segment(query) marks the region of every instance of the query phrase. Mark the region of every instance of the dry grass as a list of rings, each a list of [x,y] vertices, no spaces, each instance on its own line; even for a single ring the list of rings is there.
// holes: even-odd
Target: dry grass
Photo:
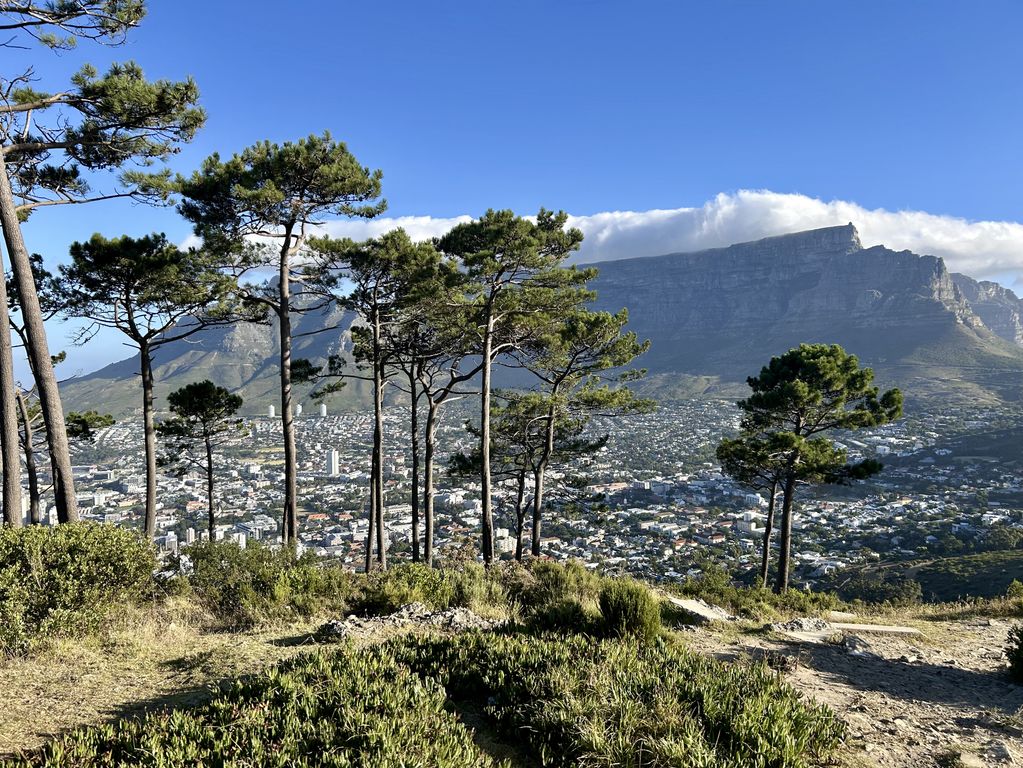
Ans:
[[[99,636],[77,640],[54,640],[27,658],[0,660],[0,688],[5,694],[0,716],[0,757],[36,747],[55,734],[84,725],[154,708],[192,704],[208,697],[210,689],[223,681],[259,671],[266,666],[303,650],[320,621],[314,620],[265,627],[246,632],[225,633],[214,630],[208,617],[183,600],[171,600],[155,609],[132,609],[124,611]]]

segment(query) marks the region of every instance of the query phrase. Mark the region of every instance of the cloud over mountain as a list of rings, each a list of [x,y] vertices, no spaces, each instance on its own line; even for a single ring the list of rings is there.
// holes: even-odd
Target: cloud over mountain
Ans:
[[[712,248],[791,232],[854,222],[865,246],[882,244],[890,248],[943,257],[951,271],[962,272],[979,279],[996,279],[1011,285],[1014,280],[1023,285],[1023,224],[1015,222],[973,221],[919,211],[890,211],[883,209],[867,209],[851,201],[825,201],[798,194],[786,194],[760,190],[744,190],[720,194],[698,207],[643,211],[617,211],[571,217],[571,222],[585,233],[586,239],[576,262],[592,262]],[[396,226],[403,226],[415,239],[436,236],[470,217],[442,218],[413,216],[362,221],[331,222],[326,228],[331,234],[361,239],[377,235]]]

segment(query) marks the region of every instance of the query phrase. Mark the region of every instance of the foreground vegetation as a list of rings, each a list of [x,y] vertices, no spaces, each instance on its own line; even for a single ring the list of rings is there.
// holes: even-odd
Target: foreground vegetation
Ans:
[[[830,759],[843,742],[843,726],[827,709],[804,700],[771,669],[752,661],[721,663],[685,650],[685,635],[671,630],[681,618],[654,590],[632,579],[603,577],[579,565],[537,560],[485,569],[473,560],[452,560],[437,569],[409,562],[367,576],[282,550],[209,543],[190,548],[177,566],[154,576],[149,543],[113,526],[79,525],[0,531],[0,610],[5,618],[0,665],[0,683],[18,692],[0,738],[0,750],[38,745],[38,735],[58,724],[65,735],[15,759],[12,765],[95,766],[159,765],[432,766],[548,765],[553,766],[811,766]],[[387,615],[412,601],[437,609],[464,607],[506,622],[500,631],[449,636],[422,629],[379,633],[334,646],[315,632],[326,617]],[[755,619],[819,613],[838,604],[827,595],[739,588],[714,569],[676,589]],[[1018,669],[1023,637],[1017,630],[1014,669]]]
[[[581,636],[541,636],[472,633],[449,639],[408,636],[362,650],[349,646],[303,655],[250,680],[238,682],[211,703],[185,711],[164,712],[76,731],[13,765],[88,766],[239,764],[274,766],[488,766],[500,764],[474,743],[472,733],[448,707],[473,708],[502,737],[523,741],[522,752],[540,765],[749,766],[804,766],[832,752],[840,743],[844,728],[826,708],[808,704],[764,666],[727,665],[694,655],[663,639],[650,645],[621,639],[592,642]]]

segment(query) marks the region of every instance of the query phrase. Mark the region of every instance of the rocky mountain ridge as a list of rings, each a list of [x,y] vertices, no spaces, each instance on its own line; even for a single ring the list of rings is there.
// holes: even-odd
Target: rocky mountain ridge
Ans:
[[[1016,296],[1013,291],[993,282],[987,281],[977,281],[963,274],[953,273],[951,277],[955,285],[972,309],[989,329],[997,335],[1019,346],[1023,346],[1023,300]]]

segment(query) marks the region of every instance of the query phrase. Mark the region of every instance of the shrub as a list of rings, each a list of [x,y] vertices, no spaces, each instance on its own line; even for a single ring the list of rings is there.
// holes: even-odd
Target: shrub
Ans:
[[[1013,580],[1006,589],[1006,597],[1010,599],[1023,599],[1023,584],[1017,579],[1013,579]]]
[[[1011,628],[1008,635],[1008,645],[1006,650],[1009,666],[1009,672],[1010,676],[1015,682],[1023,684],[1023,624]]]
[[[791,589],[782,594],[776,594],[771,590],[760,587],[735,586],[726,570],[718,565],[707,565],[698,578],[687,578],[672,590],[686,596],[700,598],[711,604],[717,605],[740,617],[756,620],[774,618],[781,614],[819,615],[840,606],[840,601],[832,593]]]
[[[920,583],[911,579],[905,579],[897,574],[883,573],[861,573],[848,578],[844,578],[837,588],[840,596],[847,601],[858,600],[872,604],[906,607],[919,604],[922,598],[922,589]]]
[[[478,563],[470,562],[443,571],[454,590],[451,605],[470,608],[477,611],[496,608],[505,610],[508,605],[508,597],[503,581],[509,567],[500,564],[488,570]]]
[[[602,578],[574,560],[561,564],[552,561],[534,560],[526,567],[511,567],[505,571],[504,580],[509,598],[518,609],[525,624],[536,630],[562,630],[572,632],[591,631],[598,616],[597,601],[602,584]]]
[[[239,681],[213,702],[197,708],[155,714],[82,729],[55,740],[32,757],[12,761],[12,767],[45,766],[52,768],[107,768],[141,766],[176,768],[217,765],[319,768],[355,768],[360,765],[381,768],[492,768],[500,765],[474,745],[471,732],[444,708],[445,692],[435,681],[422,679],[400,665],[382,648],[359,651],[344,646],[338,652],[303,655],[246,681]]]
[[[535,632],[554,632],[564,634],[597,634],[601,624],[601,618],[598,610],[586,606],[574,599],[565,598],[533,607],[525,618],[526,627]]]
[[[430,567],[422,563],[405,562],[392,567],[384,572],[371,574],[366,582],[365,591],[356,607],[357,611],[373,615],[382,615],[390,613],[409,603],[418,602],[436,610],[443,610],[450,606],[455,596],[455,589],[445,572]]]
[[[322,564],[311,552],[298,557],[290,548],[275,550],[259,545],[251,545],[244,548],[229,542],[203,542],[189,547],[184,551],[193,563],[189,583],[202,604],[219,620],[230,626],[250,626],[265,620],[311,615],[322,609],[345,610],[356,591],[354,575],[339,566]]]
[[[845,732],[842,723],[825,707],[809,703],[764,665],[728,664],[697,655],[664,641],[644,645],[625,639],[595,641],[591,638],[468,633],[445,639],[406,636],[385,644],[395,658],[427,679],[442,683],[453,703],[478,708],[495,727],[528,750],[536,764],[612,766],[745,768],[749,766],[800,768],[821,762],[838,746]]]
[[[157,564],[151,545],[132,531],[109,525],[78,523],[51,527],[33,526],[17,529],[0,529],[0,652],[8,654],[24,652],[39,637],[77,635],[96,629],[112,606],[134,603],[151,594],[153,572]]]
[[[633,636],[646,641],[652,640],[660,634],[661,627],[659,602],[645,586],[631,579],[612,579],[606,581],[600,592],[599,601],[603,627],[606,634],[619,637]]]

